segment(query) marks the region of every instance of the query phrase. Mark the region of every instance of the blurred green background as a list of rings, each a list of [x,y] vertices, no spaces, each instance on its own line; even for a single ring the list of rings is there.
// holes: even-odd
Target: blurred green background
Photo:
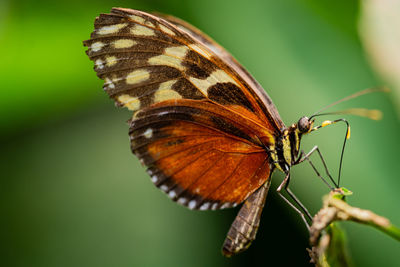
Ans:
[[[284,122],[288,124],[358,90],[388,84],[376,73],[359,36],[358,27],[362,9],[357,1],[304,0],[262,1],[224,1],[210,0],[196,1],[160,0],[124,1],[38,1],[28,0],[12,1],[0,0],[0,46],[2,53],[0,68],[1,177],[0,182],[0,251],[2,266],[294,266],[309,266],[307,251],[307,232],[300,218],[277,195],[275,191],[283,176],[276,172],[257,238],[248,251],[231,259],[222,258],[220,248],[237,210],[199,212],[188,210],[172,202],[152,184],[144,169],[130,151],[126,120],[131,116],[128,111],[115,108],[101,88],[102,83],[96,76],[81,41],[88,39],[96,16],[118,6],[171,14],[186,20],[203,30],[225,47],[251,72],[267,91],[275,103]],[[378,93],[364,96],[340,105],[336,109],[359,107],[379,109],[384,112],[384,119],[378,122],[346,115],[352,126],[352,136],[347,145],[344,160],[342,184],[355,192],[348,200],[350,204],[372,210],[391,219],[393,223],[400,225],[399,133],[400,127],[393,94]],[[369,227],[350,223],[342,223],[348,234],[350,252],[356,266],[400,266],[399,243]],[[293,168],[291,188],[314,213],[321,207],[321,196],[328,191],[306,163]],[[332,173],[336,175],[345,127],[339,125],[328,127],[305,137],[302,144],[304,151],[316,144],[321,148]]]

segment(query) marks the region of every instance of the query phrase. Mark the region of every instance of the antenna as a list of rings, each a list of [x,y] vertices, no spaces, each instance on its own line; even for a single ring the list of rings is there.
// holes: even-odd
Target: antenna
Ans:
[[[329,105],[324,107],[309,117],[311,121],[312,118],[324,114],[318,114],[325,110],[333,106],[338,104],[349,100],[363,95],[375,92],[387,92],[391,91],[387,88],[385,87],[382,87],[378,88],[370,88],[362,90],[351,95],[341,99]],[[349,114],[358,115],[360,114],[352,113],[346,113]],[[332,113],[324,113],[327,114],[334,114]]]
[[[322,113],[314,115],[314,117],[325,115],[332,115],[345,114],[354,115],[362,117],[365,117],[372,120],[381,120],[383,116],[383,115],[382,111],[374,109],[356,108],[351,108],[349,109],[336,111],[324,113]]]

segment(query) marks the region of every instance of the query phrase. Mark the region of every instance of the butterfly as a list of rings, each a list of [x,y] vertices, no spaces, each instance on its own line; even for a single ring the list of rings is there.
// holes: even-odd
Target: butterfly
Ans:
[[[127,108],[133,112],[129,132],[132,151],[146,168],[152,182],[173,200],[191,209],[210,210],[229,208],[244,203],[230,229],[223,246],[223,253],[228,256],[244,251],[255,238],[259,224],[261,214],[270,184],[273,171],[277,169],[287,175],[279,189],[287,190],[291,166],[300,163],[300,143],[302,135],[312,132],[314,120],[305,117],[288,127],[283,123],[275,106],[263,88],[226,50],[198,29],[175,17],[122,8],[113,8],[109,14],[101,14],[96,18],[91,38],[83,43],[89,49],[85,52],[93,62],[98,77],[104,80],[103,90],[115,101],[117,106]]]

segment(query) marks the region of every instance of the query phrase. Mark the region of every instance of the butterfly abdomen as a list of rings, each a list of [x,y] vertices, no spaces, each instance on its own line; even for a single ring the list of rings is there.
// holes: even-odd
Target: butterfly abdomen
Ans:
[[[223,254],[228,257],[235,254],[239,253],[247,249],[255,238],[259,225],[261,214],[264,206],[271,180],[267,180],[269,181],[259,189],[246,200],[243,205],[235,219],[228,233],[223,245],[222,250]]]

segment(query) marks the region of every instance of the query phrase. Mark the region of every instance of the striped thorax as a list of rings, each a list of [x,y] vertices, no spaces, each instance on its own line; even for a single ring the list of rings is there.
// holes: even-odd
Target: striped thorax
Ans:
[[[269,149],[272,161],[276,168],[285,173],[289,171],[291,166],[295,165],[299,155],[300,143],[302,135],[310,132],[312,128],[314,121],[309,119],[308,117],[301,117],[298,122],[283,130],[281,135],[278,138],[277,136],[275,145],[269,147]]]

